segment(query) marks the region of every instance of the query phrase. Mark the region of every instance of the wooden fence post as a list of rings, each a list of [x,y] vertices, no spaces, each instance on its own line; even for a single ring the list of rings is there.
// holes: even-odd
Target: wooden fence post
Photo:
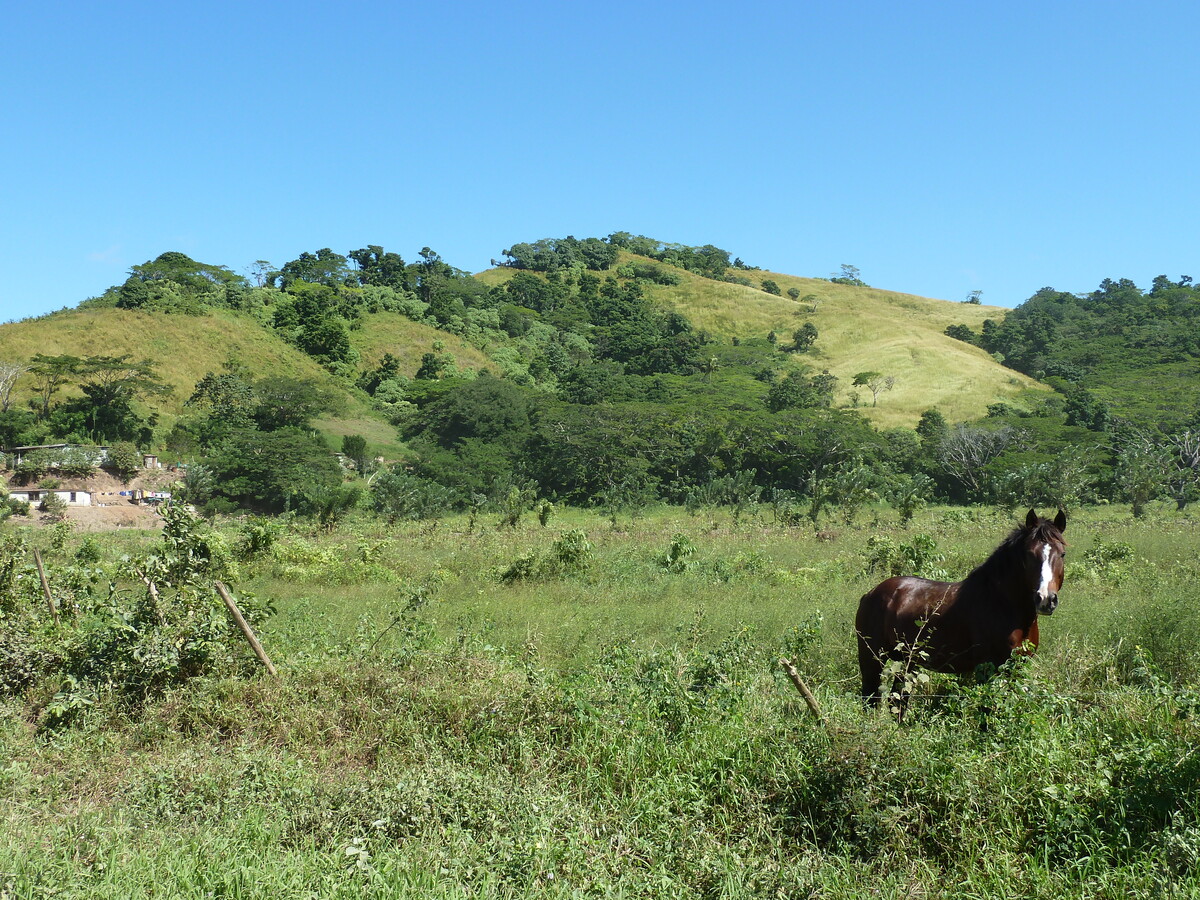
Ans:
[[[257,657],[272,676],[277,676],[277,672],[248,623],[246,621],[224,584],[220,582],[215,582],[215,587],[230,613],[234,618],[239,627],[251,646]]]
[[[790,660],[783,658],[780,663],[789,678],[800,693],[808,707],[814,716],[823,727],[827,727],[826,721],[814,696],[800,676]]]
[[[60,619],[58,610],[52,596],[40,554],[36,547],[33,551],[35,562],[44,596],[56,627],[60,625]]]

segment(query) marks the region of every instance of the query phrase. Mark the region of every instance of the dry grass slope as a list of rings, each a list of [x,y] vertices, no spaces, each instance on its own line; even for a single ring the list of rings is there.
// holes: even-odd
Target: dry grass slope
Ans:
[[[818,371],[827,369],[841,380],[838,403],[850,405],[852,390],[858,390],[867,416],[879,427],[913,426],[923,411],[935,406],[952,422],[982,415],[990,403],[1011,398],[1025,390],[1039,387],[1037,382],[1002,366],[981,350],[945,336],[945,327],[962,322],[978,330],[986,318],[1003,319],[1006,308],[958,303],[876,289],[842,285],[756,269],[745,274],[756,283],[764,279],[775,280],[786,296],[775,296],[752,287],[714,281],[680,271],[680,285],[652,287],[653,297],[679,310],[697,325],[722,338],[763,337],[774,330],[784,344],[803,323],[812,321],[820,336],[813,350],[799,358]],[[856,373],[872,370],[895,377],[894,389],[881,395],[877,407],[871,407],[871,392],[850,386]],[[793,286],[800,292],[801,300],[793,301],[785,294]]]
[[[277,335],[248,318],[220,310],[206,316],[167,315],[115,309],[63,310],[50,316],[0,326],[0,360],[27,360],[39,353],[48,355],[109,356],[131,355],[135,360],[148,359],[154,364],[161,380],[173,388],[172,394],[153,405],[166,429],[185,412],[184,404],[201,378],[210,371],[218,371],[226,360],[233,359],[247,365],[256,376],[275,375],[308,379],[327,386],[343,401],[343,412],[338,418],[318,421],[318,426],[337,441],[343,433],[362,433],[372,444],[392,453],[396,448],[395,430],[375,417],[362,399],[346,389],[313,359],[282,341]],[[22,407],[33,391],[32,379],[25,377],[14,392],[14,403]]]
[[[707,330],[719,340],[761,338],[774,330],[783,344],[806,322],[813,322],[821,335],[813,350],[795,358],[819,371],[827,369],[840,379],[839,404],[851,405],[851,390],[858,390],[863,411],[878,427],[913,427],[923,411],[936,406],[951,422],[982,416],[990,403],[1010,399],[1028,389],[1044,389],[1037,382],[1000,365],[982,350],[945,336],[944,329],[960,322],[978,331],[985,319],[1003,319],[1007,308],[959,303],[871,288],[856,287],[761,270],[743,272],[754,283],[772,278],[785,294],[777,297],[753,287],[712,280],[656,262],[679,276],[681,282],[675,286],[649,285],[647,293],[656,300],[683,313],[697,328]],[[896,377],[894,389],[881,395],[875,408],[869,390],[851,388],[855,373],[875,371]],[[515,271],[498,267],[476,276],[490,285],[503,284]],[[622,251],[620,263],[643,259]],[[785,295],[794,286],[801,294],[797,302]]]

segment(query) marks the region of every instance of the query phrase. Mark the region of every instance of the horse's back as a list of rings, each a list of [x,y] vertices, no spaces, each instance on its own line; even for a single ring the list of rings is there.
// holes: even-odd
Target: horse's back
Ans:
[[[919,623],[941,618],[953,606],[961,583],[940,582],[913,576],[897,576],[886,580],[861,597],[855,623],[860,642],[869,645],[876,653],[890,649],[899,640],[911,640],[921,628]]]
[[[928,614],[935,611],[938,605],[955,596],[958,588],[957,583],[935,581],[915,576],[895,576],[877,585],[860,599],[857,621],[860,632],[865,620],[869,621],[876,615],[886,618],[910,613],[914,615]]]

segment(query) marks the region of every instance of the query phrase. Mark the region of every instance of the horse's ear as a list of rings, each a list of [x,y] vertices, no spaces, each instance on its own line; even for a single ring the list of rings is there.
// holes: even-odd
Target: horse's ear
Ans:
[[[1039,521],[1039,517],[1034,509],[1029,509],[1025,523],[1025,527],[1028,529],[1032,529],[1036,527]]]
[[[1067,517],[1065,512],[1060,508],[1054,520],[1054,525],[1061,533],[1064,532],[1067,524]]]

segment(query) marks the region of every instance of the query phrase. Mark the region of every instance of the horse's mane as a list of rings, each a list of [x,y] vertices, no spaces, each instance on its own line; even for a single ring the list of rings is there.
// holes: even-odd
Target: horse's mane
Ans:
[[[1013,559],[1029,540],[1048,542],[1056,539],[1061,542],[1062,535],[1050,519],[1040,518],[1031,529],[1023,525],[1015,527],[987,559],[970,572],[963,582],[970,581],[984,583],[991,580],[1012,564]]]

